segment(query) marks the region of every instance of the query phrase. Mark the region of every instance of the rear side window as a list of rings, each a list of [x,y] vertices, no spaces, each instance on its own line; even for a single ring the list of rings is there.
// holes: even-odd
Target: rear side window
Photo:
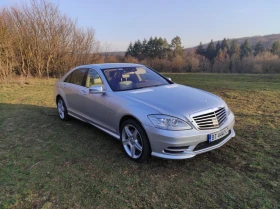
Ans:
[[[64,83],[65,82],[66,82],[82,86],[85,86],[85,80],[87,73],[88,69],[78,69],[74,71],[65,79]]]
[[[69,83],[71,82],[71,77],[72,73],[63,81]]]

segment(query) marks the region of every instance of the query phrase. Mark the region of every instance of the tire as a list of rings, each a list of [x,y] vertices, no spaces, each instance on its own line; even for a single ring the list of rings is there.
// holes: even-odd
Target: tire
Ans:
[[[132,160],[139,163],[145,162],[151,155],[151,149],[148,137],[147,136],[145,131],[141,125],[138,121],[131,119],[127,119],[121,126],[121,141],[123,149],[127,156]]]
[[[57,107],[58,115],[61,120],[65,121],[70,119],[70,116],[68,114],[67,108],[64,101],[61,97],[58,97],[57,102]]]

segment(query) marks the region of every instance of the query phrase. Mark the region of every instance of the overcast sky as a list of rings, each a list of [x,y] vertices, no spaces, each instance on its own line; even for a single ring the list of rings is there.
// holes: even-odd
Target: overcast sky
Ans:
[[[248,36],[261,35],[280,33],[280,0],[211,0],[142,0],[138,1],[134,0],[49,0],[52,2],[59,5],[60,10],[74,19],[77,19],[80,26],[94,28],[97,39],[103,43],[109,43],[112,51],[125,51],[129,43],[138,39],[143,40],[144,38],[148,39],[152,36],[167,38],[168,42],[177,35],[180,36],[184,47],[191,47],[199,44],[199,42],[206,43],[213,39],[214,41],[225,38],[236,38]],[[6,7],[23,1],[17,0],[0,0],[0,8]]]

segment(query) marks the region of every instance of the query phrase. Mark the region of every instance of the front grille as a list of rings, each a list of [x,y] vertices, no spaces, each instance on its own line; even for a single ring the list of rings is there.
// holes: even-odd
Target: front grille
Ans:
[[[199,143],[194,149],[193,151],[196,151],[208,148],[216,145],[220,143],[226,139],[231,133],[231,129],[228,134],[220,139],[214,141],[209,143],[208,141]]]
[[[196,125],[200,130],[204,130],[218,128],[226,121],[227,117],[226,111],[224,107],[220,108],[215,111],[210,111],[202,114],[196,115],[192,117],[194,122]]]

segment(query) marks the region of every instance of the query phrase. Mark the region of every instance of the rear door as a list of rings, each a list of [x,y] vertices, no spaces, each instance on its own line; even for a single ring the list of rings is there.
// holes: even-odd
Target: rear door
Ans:
[[[84,68],[79,68],[81,69],[77,69],[70,74],[65,80],[63,84],[63,90],[65,94],[67,102],[67,106],[69,113],[81,117],[82,113],[81,109],[83,108],[81,102],[81,101],[86,94],[87,94],[85,85],[87,72],[88,72],[88,69]]]

